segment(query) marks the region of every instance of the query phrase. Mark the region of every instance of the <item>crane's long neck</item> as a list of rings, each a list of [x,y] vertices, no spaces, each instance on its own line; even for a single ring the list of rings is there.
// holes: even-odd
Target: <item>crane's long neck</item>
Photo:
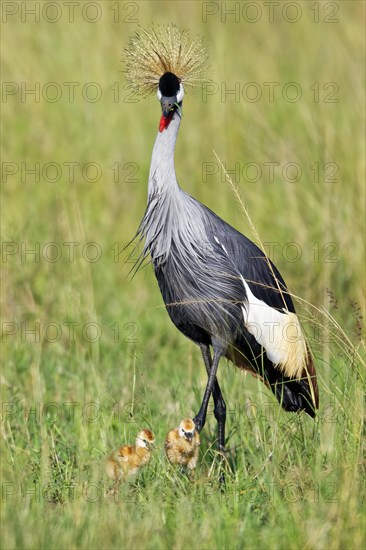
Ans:
[[[148,187],[148,192],[149,198],[156,193],[161,194],[172,194],[179,189],[176,177],[174,163],[174,152],[178,131],[180,126],[181,118],[180,114],[176,111],[168,127],[161,132],[159,131],[154,145],[150,169]]]
[[[176,112],[167,128],[158,133],[153,150],[148,185],[148,202],[144,217],[139,227],[138,234],[145,237],[145,243],[142,258],[149,252],[156,263],[163,263],[169,254],[173,237],[176,227],[177,217],[184,195],[179,188],[175,174],[174,161],[174,152],[176,140],[180,124],[180,114]]]

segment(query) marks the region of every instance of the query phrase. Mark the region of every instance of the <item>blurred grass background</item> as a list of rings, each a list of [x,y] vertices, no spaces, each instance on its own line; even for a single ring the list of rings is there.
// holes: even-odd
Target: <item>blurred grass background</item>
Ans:
[[[244,548],[361,548],[365,545],[362,509],[364,505],[364,365],[362,361],[364,298],[364,28],[364,2],[296,2],[303,14],[296,24],[285,21],[281,3],[273,24],[261,1],[262,16],[256,24],[224,14],[224,3],[176,2],[98,2],[102,18],[92,24],[93,8],[83,18],[81,2],[71,24],[64,4],[59,22],[51,23],[21,13],[21,2],[10,2],[19,12],[2,19],[1,57],[3,85],[2,108],[2,295],[2,548]],[[135,103],[124,87],[121,58],[131,32],[152,22],[177,24],[203,36],[210,52],[211,76],[219,91],[203,100],[201,92],[185,96],[183,121],[176,150],[176,171],[180,185],[252,239],[246,220],[217,165],[213,149],[230,170],[240,165],[238,186],[263,242],[276,244],[274,260],[294,294],[302,298],[297,307],[317,360],[322,405],[317,422],[282,412],[262,384],[223,363],[219,372],[228,407],[229,471],[224,492],[217,487],[216,469],[208,476],[213,461],[216,424],[212,415],[204,431],[197,483],[191,484],[168,467],[161,450],[165,433],[183,417],[197,413],[206,378],[198,349],[181,335],[169,321],[150,267],[129,281],[124,245],[132,238],[144,211],[150,158],[161,110],[155,97]],[[116,496],[105,496],[104,456],[114,447],[134,438],[139,427],[152,426],[159,446],[151,465]],[[221,92],[254,81],[262,91],[262,99],[252,103]],[[29,173],[22,182],[22,169],[52,162],[63,169],[59,180],[51,183],[52,169],[38,181]],[[283,86],[291,81],[301,86],[302,98],[294,104],[282,97]],[[302,168],[301,181],[291,182],[282,177],[282,168],[291,161]],[[264,175],[257,183],[242,176],[248,162],[259,163]],[[97,162],[102,176],[95,182],[86,181],[80,167]],[[51,82],[56,82],[63,92],[59,102],[45,101],[41,93],[52,95]],[[40,100],[21,96],[22,82],[29,89],[40,83]],[[86,101],[81,92],[93,94],[92,81],[103,94],[95,103]],[[276,162],[274,181],[269,183],[264,162]],[[103,333],[92,343],[94,332],[85,333],[86,323],[94,323]],[[216,163],[217,173],[204,179],[205,163]],[[302,255],[296,263],[287,244],[295,242]],[[326,83],[337,84],[336,103],[324,102],[333,88]],[[74,102],[70,102],[66,82],[76,82]],[[273,102],[268,101],[268,82],[276,82]],[[71,182],[66,163],[79,163]],[[336,5],[336,23],[324,22]],[[77,243],[73,262],[66,243]],[[59,261],[49,261],[57,249],[63,251]],[[25,332],[39,326],[40,339]],[[319,102],[314,100],[314,84],[319,82]],[[310,167],[319,162],[319,182]],[[97,262],[87,261],[97,250],[102,253]],[[204,19],[204,12],[217,7],[217,13]],[[17,94],[7,94],[11,85],[20,86]],[[334,162],[338,170],[330,182],[331,166]],[[314,22],[314,9],[319,9],[319,23]],[[24,253],[39,246],[35,255]]]

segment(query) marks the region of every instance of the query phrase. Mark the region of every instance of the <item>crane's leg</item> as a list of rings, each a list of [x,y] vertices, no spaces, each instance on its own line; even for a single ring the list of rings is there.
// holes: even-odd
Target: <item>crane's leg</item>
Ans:
[[[215,386],[216,376],[217,371],[220,359],[225,353],[225,348],[221,345],[217,345],[213,344],[214,351],[214,355],[211,368],[208,376],[208,380],[205,392],[201,406],[199,411],[197,415],[194,419],[194,422],[199,433],[205,425],[208,405],[210,398]]]
[[[218,424],[218,445],[220,453],[225,451],[225,433],[226,411],[226,406],[218,381],[216,376],[213,390],[214,408],[214,414]],[[200,348],[208,376],[212,368],[212,360],[210,352],[209,346],[200,344]]]

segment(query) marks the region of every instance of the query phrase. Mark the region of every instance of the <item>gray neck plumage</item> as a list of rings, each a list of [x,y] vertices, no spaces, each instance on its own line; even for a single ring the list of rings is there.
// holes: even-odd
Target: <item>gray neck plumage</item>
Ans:
[[[181,118],[176,111],[168,127],[168,128],[158,133],[153,150],[148,183],[148,194],[149,198],[154,195],[158,194],[173,193],[179,189],[176,177],[174,163],[174,152],[178,131],[180,126]]]
[[[176,140],[181,120],[179,113],[175,112],[168,128],[158,133],[153,150],[148,186],[148,204],[137,234],[141,238],[145,237],[145,244],[142,254],[143,259],[150,253],[155,267],[163,264],[169,256],[173,241],[182,254],[187,253],[191,259],[202,253],[202,246],[196,251],[197,242],[203,242],[207,240],[203,215],[196,211],[201,207],[196,201],[180,189],[176,177],[174,163],[174,152]]]
[[[174,150],[181,119],[176,111],[169,126],[157,135],[153,150],[148,183],[148,204],[137,234],[145,238],[145,244],[142,254],[142,258],[150,253],[154,263],[159,264],[165,261],[169,254],[176,221],[176,210],[179,204],[178,195],[182,194],[177,182],[174,164]]]

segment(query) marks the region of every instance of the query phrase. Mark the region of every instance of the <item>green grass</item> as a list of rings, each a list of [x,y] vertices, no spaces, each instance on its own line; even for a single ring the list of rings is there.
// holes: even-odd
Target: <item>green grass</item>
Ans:
[[[13,162],[20,171],[2,181],[2,241],[13,243],[15,253],[2,258],[2,517],[1,542],[3,548],[361,548],[366,547],[363,512],[365,504],[364,413],[365,368],[363,331],[364,233],[364,59],[363,2],[337,2],[339,23],[324,23],[325,3],[320,3],[320,23],[314,23],[309,5],[300,1],[304,15],[298,23],[270,22],[264,15],[259,23],[221,22],[219,13],[203,24],[201,2],[141,2],[136,17],[142,24],[172,21],[206,36],[213,78],[220,88],[253,82],[260,84],[264,98],[255,103],[215,94],[203,102],[199,93],[187,97],[175,158],[180,185],[254,240],[248,221],[220,171],[203,179],[204,163],[217,163],[213,149],[229,170],[239,163],[240,175],[237,186],[263,243],[273,243],[274,260],[295,296],[300,317],[315,357],[319,379],[321,403],[318,420],[282,412],[263,384],[222,361],[219,376],[228,407],[228,458],[225,488],[218,486],[219,468],[215,451],[216,423],[211,411],[204,431],[195,484],[167,465],[162,446],[167,430],[198,411],[206,380],[199,350],[174,329],[166,313],[150,266],[129,282],[126,255],[118,252],[134,234],[144,210],[150,157],[160,114],[156,98],[127,104],[121,73],[121,52],[136,24],[114,21],[108,2],[102,3],[103,17],[95,25],[84,21],[77,10],[74,23],[68,24],[65,14],[58,24],[23,22],[17,16],[2,25],[2,74],[4,82],[60,83],[64,95],[55,103],[10,96],[2,102],[2,162]],[[120,443],[133,441],[139,428],[150,426],[156,434],[157,448],[148,467],[113,495],[104,473],[105,456]],[[29,168],[36,163],[58,162],[63,172],[58,182],[21,180],[21,162]],[[103,172],[98,182],[87,182],[77,166],[73,183],[68,180],[66,162],[97,163]],[[97,82],[104,92],[100,101],[88,104],[78,91],[88,82]],[[303,96],[296,104],[282,99],[281,91],[288,81],[300,84]],[[302,178],[296,182],[285,181],[282,171],[289,161],[301,166]],[[243,177],[248,162],[259,163],[264,173],[257,183]],[[337,103],[324,103],[329,81],[338,84]],[[264,82],[279,82],[273,104],[266,99]],[[73,104],[68,101],[64,82],[80,82]],[[272,183],[267,179],[264,162],[278,162]],[[56,251],[46,246],[56,242],[63,255],[57,262],[46,261]],[[94,343],[86,324],[93,323],[103,331]],[[120,81],[121,99],[116,103],[110,85]],[[95,249],[84,246],[95,241],[102,257],[91,263]],[[75,259],[70,262],[66,243],[75,243]],[[295,262],[289,244],[294,242],[302,255]],[[314,82],[320,85],[320,102],[314,102]],[[118,182],[109,167],[118,162],[120,169]],[[32,248],[39,246],[36,256],[26,255],[23,247]],[[25,332],[39,325],[40,339]],[[319,182],[314,178],[314,163],[320,163]],[[333,182],[330,173],[333,166],[339,168]],[[74,322],[74,339],[68,333]]]

